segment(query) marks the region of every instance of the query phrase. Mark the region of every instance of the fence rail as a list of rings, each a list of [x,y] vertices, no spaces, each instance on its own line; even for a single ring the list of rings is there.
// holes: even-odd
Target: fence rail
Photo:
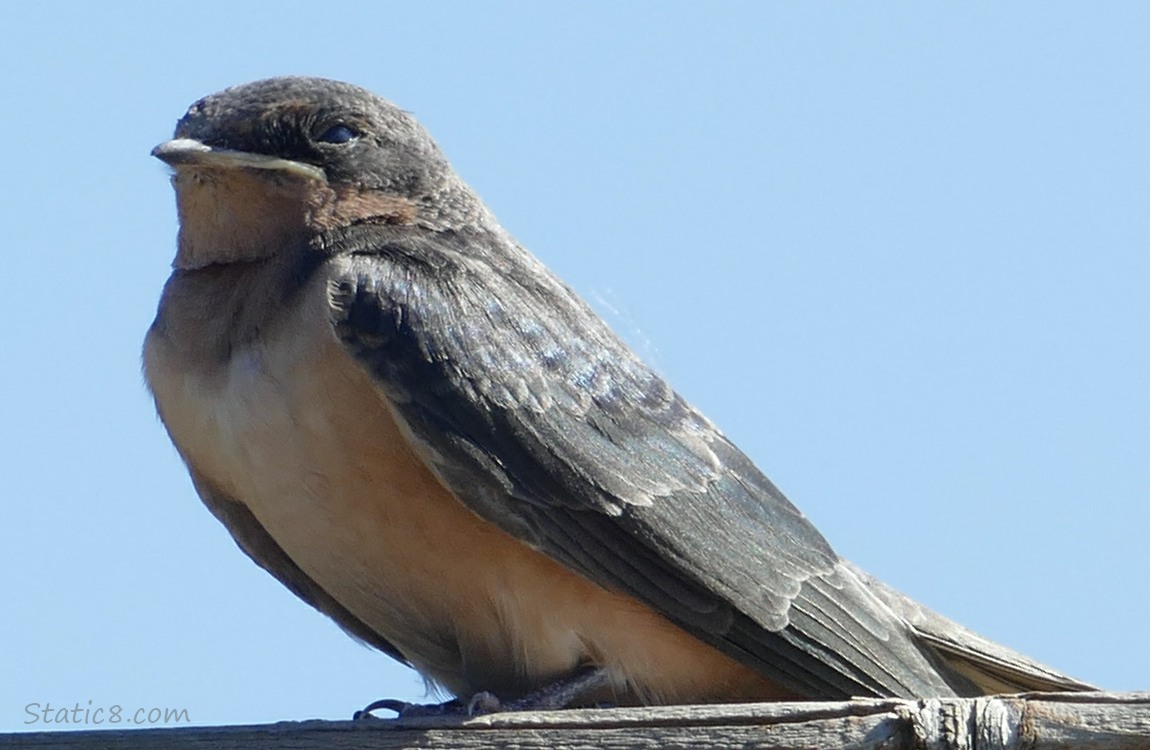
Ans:
[[[468,718],[429,717],[395,720],[333,721],[318,720],[260,725],[0,734],[0,748],[92,748],[232,750],[290,747],[296,750],[316,748],[393,750],[401,748],[445,749],[512,748],[555,750],[595,747],[599,750],[623,750],[637,748],[763,747],[778,750],[815,747],[836,750],[1142,750],[1150,749],[1150,693],[1034,693],[965,699],[883,700],[861,699],[843,702],[768,703],[602,709],[493,714]]]

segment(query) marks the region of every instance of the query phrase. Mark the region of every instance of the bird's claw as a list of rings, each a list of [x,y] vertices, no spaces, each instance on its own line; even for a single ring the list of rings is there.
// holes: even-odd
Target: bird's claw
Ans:
[[[464,706],[460,701],[455,699],[437,704],[418,704],[395,699],[381,699],[373,702],[353,714],[353,720],[378,719],[373,712],[379,710],[385,710],[394,712],[397,718],[406,718],[436,716],[457,716],[470,715],[470,705]]]
[[[488,691],[481,691],[472,696],[466,703],[456,699],[436,704],[424,704],[412,703],[396,699],[380,699],[353,713],[353,720],[376,719],[374,711],[393,711],[397,718],[405,718],[439,716],[473,716],[500,712],[517,708],[517,702],[505,703],[494,694]]]
[[[465,703],[457,699],[438,704],[415,704],[393,699],[384,699],[375,701],[353,715],[353,719],[378,718],[373,716],[374,710],[387,710],[395,712],[398,718],[437,716],[472,716],[510,711],[530,711],[566,709],[584,693],[610,684],[608,672],[600,667],[587,666],[579,669],[566,677],[515,700],[504,702],[492,692],[482,691],[476,693]]]

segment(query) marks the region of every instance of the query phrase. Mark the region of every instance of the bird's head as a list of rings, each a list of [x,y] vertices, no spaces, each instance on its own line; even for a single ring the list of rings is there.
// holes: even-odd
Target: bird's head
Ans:
[[[481,220],[482,205],[457,177],[430,136],[411,115],[370,92],[350,84],[318,78],[282,77],[236,86],[195,102],[177,125],[173,139],[157,145],[152,154],[173,167],[181,221],[180,246],[175,266],[185,268],[265,258],[294,243],[359,223],[420,224],[435,229]]]

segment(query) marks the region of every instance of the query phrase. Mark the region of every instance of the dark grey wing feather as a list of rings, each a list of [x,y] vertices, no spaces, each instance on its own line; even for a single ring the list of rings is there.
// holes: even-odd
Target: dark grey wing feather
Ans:
[[[290,558],[245,505],[235,500],[216,488],[189,465],[189,471],[196,490],[204,503],[212,513],[230,532],[240,549],[293,593],[319,611],[328,616],[353,638],[376,648],[405,664],[407,660],[394,646],[341,605],[317,584]]]
[[[848,563],[860,581],[910,624],[918,638],[929,644],[952,669],[970,679],[984,693],[991,694],[1033,691],[1055,692],[1060,691],[1094,691],[1100,688],[1058,672],[1000,644],[991,641],[936,613]]]
[[[369,245],[350,238],[333,248],[340,269],[331,289],[334,326],[351,352],[370,372],[423,447],[430,465],[455,494],[477,513],[598,583],[636,596],[700,638],[807,696],[940,695],[969,691],[971,685],[955,675],[942,678],[901,621],[845,568],[819,533],[736,447],[642,363],[583,302],[524,251],[487,235],[440,232],[432,238],[399,234],[391,242]]]

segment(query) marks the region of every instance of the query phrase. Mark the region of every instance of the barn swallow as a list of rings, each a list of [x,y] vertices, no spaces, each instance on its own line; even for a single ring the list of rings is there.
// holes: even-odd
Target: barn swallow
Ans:
[[[735,445],[635,355],[584,302],[506,232],[412,116],[362,88],[330,80],[288,77],[233,87],[195,102],[154,155],[172,167],[180,224],[175,261],[143,350],[145,376],[158,410],[201,498],[253,560],[353,636],[412,666],[434,685],[463,698],[484,691],[513,700],[565,681],[588,687],[570,703],[652,704],[873,696],[965,696],[1021,690],[1077,690],[1090,688],[934,614],[840,559],[820,533]]]

